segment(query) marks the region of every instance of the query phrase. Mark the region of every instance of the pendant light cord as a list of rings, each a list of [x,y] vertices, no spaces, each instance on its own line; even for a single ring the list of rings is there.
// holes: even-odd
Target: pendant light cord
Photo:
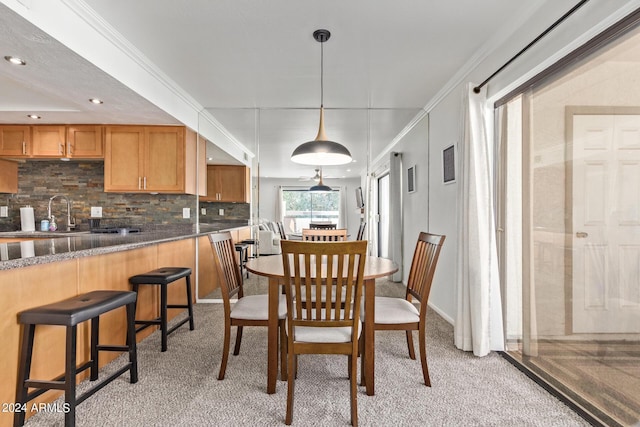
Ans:
[[[323,73],[323,49],[324,41],[323,41],[320,43],[321,47],[321,108],[323,108]]]

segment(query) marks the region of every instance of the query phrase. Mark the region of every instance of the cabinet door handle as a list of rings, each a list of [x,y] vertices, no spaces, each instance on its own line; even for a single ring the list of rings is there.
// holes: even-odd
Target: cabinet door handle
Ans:
[[[24,155],[28,154],[26,152],[26,143],[24,140],[22,143],[22,154]]]
[[[69,156],[73,155],[72,146],[70,142],[68,140],[67,144],[68,150],[67,149],[68,153]]]
[[[138,184],[138,189],[142,189],[141,179],[142,181],[142,179],[139,175]]]
[[[588,233],[586,232],[576,232],[576,238],[586,238],[588,237]]]
[[[143,180],[143,189],[145,189],[146,191],[147,187],[147,177],[145,176]]]
[[[64,155],[64,145],[61,143],[59,143],[59,155]]]

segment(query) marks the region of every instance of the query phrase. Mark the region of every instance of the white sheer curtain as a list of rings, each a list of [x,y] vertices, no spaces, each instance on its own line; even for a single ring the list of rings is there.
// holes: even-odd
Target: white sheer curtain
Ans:
[[[403,211],[402,206],[403,202],[402,197],[403,193],[402,172],[402,153],[390,152],[389,188],[389,254],[391,259],[395,262],[399,269],[392,277],[393,282],[402,282],[403,276],[403,254],[402,250],[403,244]]]
[[[277,200],[275,206],[275,221],[283,221],[284,212],[285,210],[283,205],[284,203],[283,192],[283,188],[282,186],[278,186],[277,193]]]
[[[459,232],[457,266],[457,311],[454,331],[456,347],[466,351],[472,351],[477,356],[485,356],[492,350],[503,350],[504,342],[497,251],[493,189],[493,150],[488,137],[485,110],[486,93],[484,89],[478,94],[473,92],[474,85],[469,83],[466,88],[464,98],[463,137],[458,150],[461,160],[461,174],[458,189],[458,228]]]
[[[346,191],[345,187],[341,186],[340,185],[339,190],[340,197],[339,198],[339,211],[338,228],[348,228],[347,217],[347,212]]]

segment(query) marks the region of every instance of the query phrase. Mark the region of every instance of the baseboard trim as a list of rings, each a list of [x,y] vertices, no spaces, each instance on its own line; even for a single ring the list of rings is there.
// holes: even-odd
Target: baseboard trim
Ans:
[[[428,306],[432,309],[446,321],[453,326],[455,323],[453,319],[446,313],[434,304],[430,302],[428,302]]]

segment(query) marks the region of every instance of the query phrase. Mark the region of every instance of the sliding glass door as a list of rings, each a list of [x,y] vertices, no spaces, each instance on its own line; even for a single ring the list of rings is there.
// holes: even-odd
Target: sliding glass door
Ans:
[[[501,197],[499,218],[506,331],[508,352],[525,367],[580,406],[587,413],[609,425],[631,425],[640,422],[640,84],[640,31],[636,29],[532,88],[499,108]]]

